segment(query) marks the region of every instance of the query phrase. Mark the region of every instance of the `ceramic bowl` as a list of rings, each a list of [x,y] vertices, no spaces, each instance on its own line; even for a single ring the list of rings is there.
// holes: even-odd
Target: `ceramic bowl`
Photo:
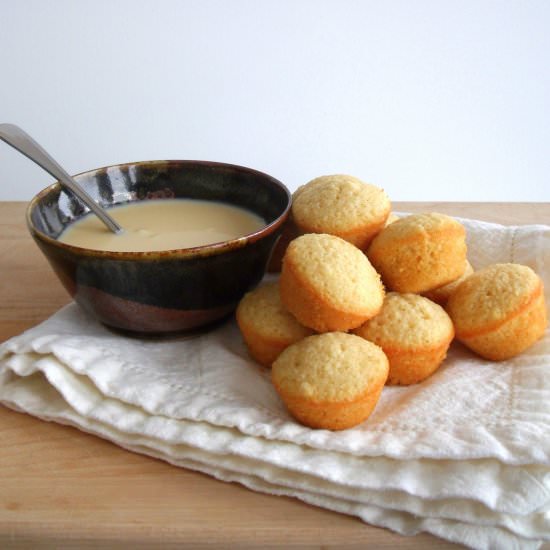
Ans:
[[[78,304],[105,325],[126,331],[154,334],[188,330],[206,326],[227,316],[233,311],[243,294],[259,283],[289,211],[291,195],[282,183],[268,175],[249,168],[215,162],[183,161],[148,161],[105,167],[80,174],[74,178],[94,199],[107,208],[114,205],[159,198],[188,198],[219,201],[247,209],[263,217],[267,224],[260,231],[233,240],[192,248],[153,252],[107,252],[72,246],[60,242],[56,239],[68,225],[88,213],[88,209],[56,183],[43,190],[32,199],[27,210],[27,223],[32,236],[50,263],[63,285]]]

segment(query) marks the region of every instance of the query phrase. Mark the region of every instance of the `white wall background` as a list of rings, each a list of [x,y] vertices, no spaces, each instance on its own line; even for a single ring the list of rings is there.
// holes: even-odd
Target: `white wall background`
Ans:
[[[392,0],[388,1],[318,0],[0,0],[0,121],[20,124],[72,173],[119,162],[167,158],[208,159],[242,164],[263,170],[284,181],[292,189],[320,174],[349,173],[385,188],[393,200],[550,200],[550,0]],[[0,141],[0,200],[26,200],[53,179]]]

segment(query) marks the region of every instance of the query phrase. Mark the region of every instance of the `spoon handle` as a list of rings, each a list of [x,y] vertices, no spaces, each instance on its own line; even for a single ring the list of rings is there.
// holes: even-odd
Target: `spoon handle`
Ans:
[[[0,124],[0,138],[41,167],[66,187],[79,199],[94,212],[109,229],[115,233],[120,233],[122,229],[114,219],[105,212],[83,188],[79,186],[69,174],[29,135],[16,125],[5,123]]]

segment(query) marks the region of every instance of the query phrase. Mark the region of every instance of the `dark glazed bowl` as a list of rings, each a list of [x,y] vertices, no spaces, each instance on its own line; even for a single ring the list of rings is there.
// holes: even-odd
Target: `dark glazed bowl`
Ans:
[[[242,207],[263,217],[267,223],[261,230],[237,239],[199,247],[158,252],[116,252],[98,251],[67,245],[56,240],[65,227],[89,211],[57,183],[46,188],[33,198],[27,210],[27,223],[32,236],[52,266],[65,288],[80,306],[107,326],[138,333],[162,333],[194,329],[221,319],[231,313],[242,296],[262,279],[271,253],[289,212],[291,197],[287,187],[266,174],[240,166],[204,161],[146,161],[106,167],[80,174],[74,178],[104,207],[155,198],[189,198],[218,201]]]

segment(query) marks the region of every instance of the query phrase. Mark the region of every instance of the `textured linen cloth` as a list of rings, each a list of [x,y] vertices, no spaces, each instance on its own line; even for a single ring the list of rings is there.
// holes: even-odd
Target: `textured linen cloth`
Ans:
[[[309,429],[292,420],[271,385],[270,372],[250,360],[233,320],[204,335],[145,340],[117,335],[84,314],[75,304],[68,305],[47,321],[0,345],[0,403],[46,420],[67,424],[115,442],[119,446],[267,493],[292,496],[315,505],[360,517],[363,521],[408,535],[424,531],[475,548],[538,548],[544,540],[550,540],[550,333],[519,357],[499,363],[486,361],[454,342],[443,366],[426,381],[410,387],[386,387],[372,416],[358,427],[339,432]],[[476,269],[493,262],[526,263],[544,278],[547,303],[550,289],[550,226],[508,227],[461,219],[467,230],[469,259]]]

